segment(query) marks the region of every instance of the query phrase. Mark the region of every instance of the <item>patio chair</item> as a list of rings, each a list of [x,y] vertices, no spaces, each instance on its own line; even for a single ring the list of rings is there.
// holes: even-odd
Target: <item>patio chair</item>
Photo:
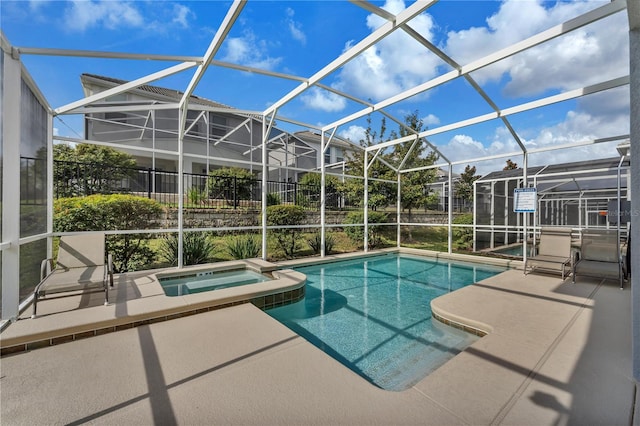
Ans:
[[[108,305],[108,290],[109,286],[113,287],[113,266],[111,253],[107,256],[107,260],[105,264],[105,234],[85,234],[87,235],[61,236],[56,266],[53,270],[53,259],[44,259],[41,265],[41,280],[34,290],[33,312],[32,318],[36,318],[38,302],[45,299],[51,299],[74,296],[104,291],[105,297],[104,305]]]
[[[571,246],[572,240],[571,235],[572,231],[571,228],[560,228],[542,227],[536,255],[527,258],[525,265],[525,273],[540,270],[548,272],[560,272],[563,281],[571,270]]]
[[[625,270],[618,240],[617,231],[605,230],[588,230],[583,233],[580,249],[576,255],[576,259],[573,263],[573,283],[578,275],[613,279],[618,279],[622,290],[624,282]]]

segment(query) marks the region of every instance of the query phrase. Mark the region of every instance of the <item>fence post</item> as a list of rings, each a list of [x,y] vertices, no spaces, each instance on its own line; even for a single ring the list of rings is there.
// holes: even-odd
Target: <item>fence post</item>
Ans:
[[[233,206],[235,210],[238,206],[237,187],[237,178],[235,175],[233,178]]]
[[[148,198],[151,199],[152,187],[152,168],[148,168],[148,190]]]

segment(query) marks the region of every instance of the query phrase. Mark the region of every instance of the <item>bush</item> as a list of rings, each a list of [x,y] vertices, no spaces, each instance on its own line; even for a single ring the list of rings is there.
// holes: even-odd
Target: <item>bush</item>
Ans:
[[[310,247],[311,247],[315,254],[320,254],[321,250],[321,232],[316,232],[311,238],[307,240]],[[325,254],[330,254],[335,244],[335,241],[332,234],[326,233],[325,236]]]
[[[473,238],[473,229],[471,228],[454,227],[452,232],[455,244],[457,249],[464,250],[469,250],[472,248]],[[473,214],[468,213],[460,215],[453,219],[453,224],[462,224],[469,225],[473,224]]]
[[[162,207],[157,201],[145,198],[128,195],[115,194],[111,195],[94,195],[83,197],[63,198],[54,201],[54,232],[123,230],[148,229],[153,227],[163,211]],[[138,269],[153,262],[155,255],[148,245],[148,234],[140,235],[127,234],[123,235],[111,235],[106,238],[107,251],[113,254],[115,272],[124,272]]]
[[[281,203],[281,198],[279,194],[277,193],[268,193],[267,196],[267,206],[276,205],[282,204]]]
[[[227,242],[227,253],[234,259],[238,260],[255,258],[260,255],[261,247],[260,241],[252,235],[242,235],[229,239]]]
[[[253,185],[256,181],[255,177],[250,170],[236,167],[218,169],[211,171],[207,180],[207,194],[210,198],[215,199],[225,198],[227,204],[238,208],[240,200],[250,200],[252,197],[252,189]]]
[[[368,242],[369,248],[374,248],[378,246],[382,243],[382,236],[380,232],[383,227],[373,224],[380,223],[386,223],[388,219],[387,213],[376,211],[368,211],[368,220],[369,224],[368,229]],[[364,226],[351,226],[349,227],[345,227],[345,232],[354,243],[361,247],[364,239]],[[364,223],[364,212],[360,211],[355,211],[348,214],[345,219],[345,223],[350,224],[355,224]]]
[[[199,205],[203,204],[206,200],[207,195],[205,191],[197,187],[193,187],[188,190],[188,196],[189,202],[193,205]]]
[[[293,205],[278,205],[267,207],[267,226],[280,226],[299,225],[303,223],[306,218],[305,210],[302,207]],[[292,229],[276,229],[272,231],[280,248],[284,251],[286,258],[292,258],[298,247],[300,229],[294,228]]]
[[[305,208],[307,208],[311,206],[311,201],[309,197],[303,193],[298,193],[296,197],[296,205]]]
[[[214,248],[214,244],[208,239],[205,233],[201,232],[188,232],[183,234],[183,261],[184,265],[193,265],[205,263],[209,261],[212,252]],[[159,250],[159,255],[169,264],[175,266],[178,264],[178,234],[172,234],[163,238]]]

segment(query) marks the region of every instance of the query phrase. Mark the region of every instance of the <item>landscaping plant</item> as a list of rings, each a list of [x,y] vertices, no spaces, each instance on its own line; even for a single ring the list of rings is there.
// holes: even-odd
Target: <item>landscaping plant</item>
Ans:
[[[54,201],[54,232],[125,230],[146,229],[155,227],[163,210],[162,206],[155,200],[128,195],[114,194],[110,195],[94,195],[83,197],[62,198]],[[107,251],[113,255],[115,272],[125,272],[140,269],[154,262],[155,254],[148,244],[149,234],[108,235],[106,241]]]
[[[306,217],[305,212],[303,207],[294,205],[278,205],[267,207],[267,226],[280,226],[299,225],[303,224]],[[299,244],[301,230],[298,228],[288,228],[286,229],[275,229],[271,231],[276,240],[278,245],[283,251],[287,258],[293,258],[295,253],[298,248]]]
[[[252,235],[238,235],[227,240],[226,251],[232,258],[238,260],[255,258],[259,256],[261,251],[261,244],[259,239]]]
[[[185,232],[183,236],[183,265],[193,265],[206,263],[210,260],[214,247],[214,243],[208,239],[206,233],[202,232]],[[170,234],[162,239],[159,249],[159,256],[172,266],[178,265],[178,234]]]

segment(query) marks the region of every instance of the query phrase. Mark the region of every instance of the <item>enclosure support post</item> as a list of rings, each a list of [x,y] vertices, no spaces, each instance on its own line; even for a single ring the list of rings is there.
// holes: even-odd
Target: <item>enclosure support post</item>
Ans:
[[[640,274],[637,267],[640,263],[640,198],[638,188],[640,188],[640,3],[631,0],[627,5],[627,13],[629,21],[630,81],[630,149],[631,153],[630,176],[630,182],[627,187],[628,192],[633,187],[631,195],[631,211],[635,214],[631,214],[631,240],[629,245],[631,252],[630,264],[633,265],[630,285],[632,302],[632,345],[633,375],[637,385],[640,381]]]
[[[452,177],[453,171],[453,167],[451,163],[449,163],[448,178],[448,253],[451,254],[452,252],[452,239],[453,235],[452,232],[453,226],[452,228],[453,214],[453,182]]]
[[[364,186],[363,203],[364,215],[363,213],[364,221],[364,253],[368,252],[368,151],[364,150],[364,174]]]
[[[20,177],[21,105],[22,101],[21,84],[21,61],[0,50],[0,54],[4,55],[2,102],[3,106],[2,127],[2,167],[3,178],[2,183],[2,242],[9,245],[2,252],[2,319],[14,320],[18,317],[19,303],[20,261],[20,191],[16,189],[16,177]]]
[[[478,206],[477,197],[477,188],[476,181],[474,181],[473,184],[473,251],[476,252],[477,250],[477,210]]]
[[[325,217],[326,211],[325,212],[326,206],[325,200],[326,196],[326,174],[325,167],[326,165],[324,153],[326,148],[325,137],[325,133],[323,130],[321,133],[320,158],[321,180],[320,212],[321,237],[320,246],[320,253],[321,257],[326,257],[325,247],[325,243],[326,233],[325,229],[326,221]]]
[[[397,190],[396,211],[397,233],[397,247],[400,248],[401,246],[401,189],[401,175],[398,171],[397,176]]]
[[[184,198],[184,137],[185,129],[183,124],[187,113],[186,109],[180,107],[179,112],[179,118],[178,122],[180,127],[178,137],[178,252],[177,254],[178,258],[177,265],[179,269],[184,267],[183,256],[183,245],[184,239],[183,220]]]
[[[523,213],[523,231],[524,235],[523,244],[523,261],[526,265],[527,257],[527,249],[528,231],[529,213]],[[523,187],[526,188],[528,187],[528,153],[524,151],[523,156]],[[535,228],[534,226],[533,239],[533,244],[535,247]],[[535,215],[534,220],[535,222]]]
[[[47,231],[48,235],[47,242],[47,258],[53,258],[53,242],[51,234],[53,231],[53,218],[54,184],[54,177],[53,168],[54,164],[53,153],[53,117],[51,113],[48,113],[47,126],[48,124],[47,133],[47,188],[46,192],[47,200]]]
[[[266,163],[266,139],[267,141],[266,132],[267,127],[266,124],[266,117],[263,117],[262,130],[262,147],[261,151],[262,156],[261,160],[262,164],[262,181],[261,196],[261,214],[262,236],[262,259],[267,260],[267,235],[266,198],[266,185],[268,169]]]
[[[491,231],[490,236],[490,248],[494,249],[495,245],[495,238],[494,234],[495,230],[494,225],[495,227],[495,181],[491,181],[491,194],[490,217],[490,227]]]

